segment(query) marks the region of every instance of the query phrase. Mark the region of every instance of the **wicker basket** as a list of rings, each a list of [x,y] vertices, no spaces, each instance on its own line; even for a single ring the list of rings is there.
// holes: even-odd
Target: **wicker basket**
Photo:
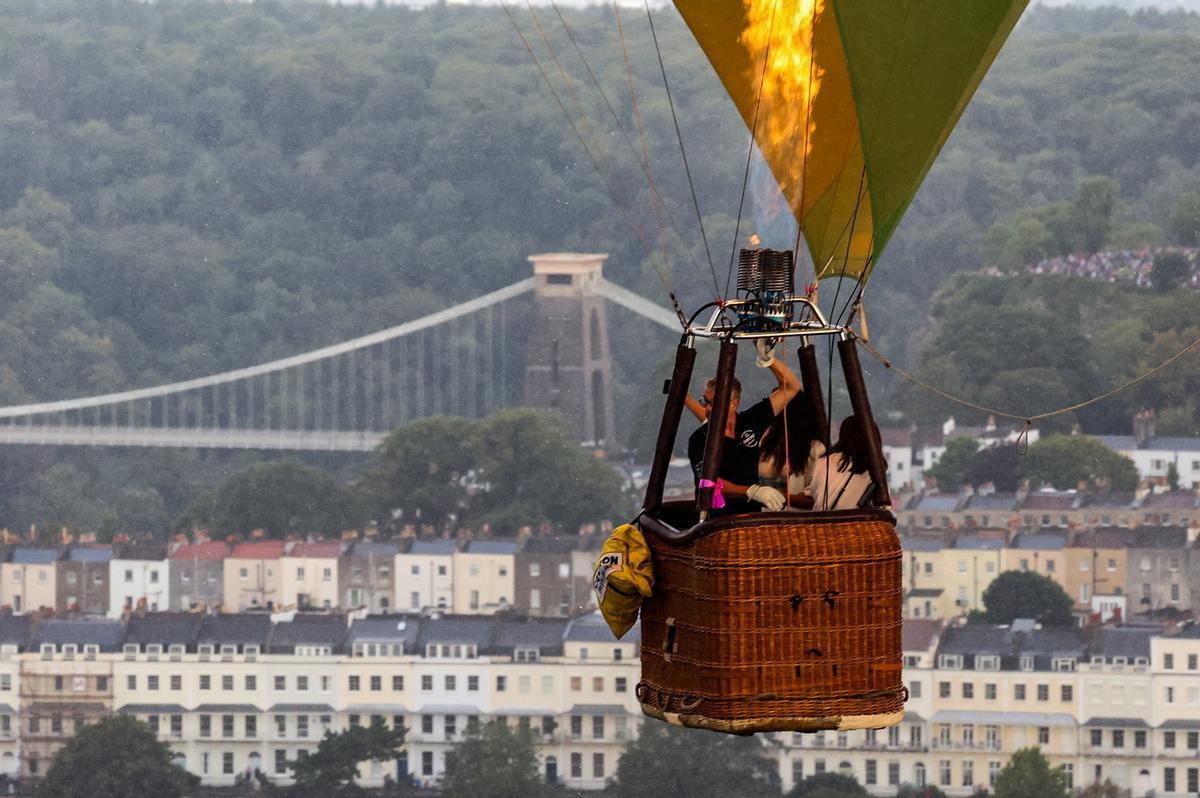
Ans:
[[[737,516],[705,523],[691,542],[681,547],[647,534],[654,555],[655,593],[641,609],[642,677],[637,693],[646,714],[678,725],[738,733],[885,727],[901,721],[906,695],[901,674],[901,550],[890,512],[862,510],[819,513],[780,513]]]

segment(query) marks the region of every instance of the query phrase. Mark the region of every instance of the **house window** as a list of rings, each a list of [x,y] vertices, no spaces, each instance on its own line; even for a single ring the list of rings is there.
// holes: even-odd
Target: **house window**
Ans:
[[[582,778],[582,754],[577,752],[571,754],[571,776],[574,778]]]
[[[1050,741],[1050,731],[1049,727],[1038,727],[1038,745],[1049,745]]]

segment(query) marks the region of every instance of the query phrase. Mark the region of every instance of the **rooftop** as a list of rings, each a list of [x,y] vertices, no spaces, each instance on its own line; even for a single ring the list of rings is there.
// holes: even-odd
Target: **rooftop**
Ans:
[[[488,555],[513,555],[518,551],[519,547],[515,541],[503,540],[472,540],[467,543],[464,549],[464,553]]]
[[[109,562],[112,557],[112,550],[111,546],[103,545],[92,545],[90,546],[73,546],[68,549],[65,559],[72,562],[91,563]]]
[[[169,557],[173,560],[190,560],[223,561],[228,553],[228,546],[223,542],[212,541],[208,542],[187,544],[178,547]]]
[[[285,545],[283,541],[271,540],[267,541],[259,541],[237,543],[229,557],[235,559],[261,560],[278,559],[282,557],[285,551]]]
[[[415,539],[406,553],[412,555],[439,556],[451,556],[457,551],[457,544],[453,540],[435,539]]]
[[[47,565],[55,563],[59,558],[59,549],[41,548],[18,546],[12,549],[11,562],[15,564],[38,565]]]
[[[342,544],[337,541],[315,541],[311,542],[297,542],[285,556],[295,558],[317,558],[336,559],[342,553]]]

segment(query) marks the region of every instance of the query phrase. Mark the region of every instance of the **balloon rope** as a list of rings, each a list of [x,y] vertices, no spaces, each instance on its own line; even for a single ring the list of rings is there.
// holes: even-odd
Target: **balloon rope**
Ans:
[[[950,394],[921,380],[914,375],[897,366],[869,343],[860,339],[856,339],[857,343],[871,354],[887,368],[891,369],[910,382],[927,391],[957,404],[997,416],[1023,422],[1027,432],[1034,422],[1081,409],[1092,405],[1116,395],[1154,376],[1200,345],[1200,338],[1198,338],[1161,363],[1142,374],[1102,394],[1080,402],[1048,412],[1026,416],[1007,412],[975,403]]]
[[[652,36],[674,126],[677,141],[679,145],[681,156],[705,250],[714,284],[714,288],[718,295],[716,299],[721,300],[719,285],[699,204],[698,199],[686,154],[680,126],[667,75],[648,0],[646,0],[645,7],[650,31]]]
[[[672,230],[689,253],[691,248],[674,215],[659,191],[651,166],[639,105],[633,82],[633,76],[626,47],[623,29],[618,12],[617,25],[625,57],[632,105],[642,144],[642,156],[638,161],[647,181],[658,226],[658,237],[661,242],[665,237],[663,220],[664,212]],[[591,81],[603,100],[617,128],[631,152],[637,157],[638,149],[625,127],[577,40],[556,2],[551,5],[588,74]],[[686,259],[698,270],[702,268],[688,254]]]
[[[559,93],[555,88],[546,70],[534,52],[529,42],[520,28],[506,2],[501,1],[502,6],[509,20],[569,124],[579,140],[589,160],[600,176],[601,180],[618,210],[647,253],[648,258],[663,287],[674,301],[674,294],[666,279],[665,274],[656,259],[644,233],[636,223],[622,203],[617,191],[589,146],[586,139],[568,110]],[[687,326],[681,312],[676,302],[676,314],[680,316],[682,326]]]

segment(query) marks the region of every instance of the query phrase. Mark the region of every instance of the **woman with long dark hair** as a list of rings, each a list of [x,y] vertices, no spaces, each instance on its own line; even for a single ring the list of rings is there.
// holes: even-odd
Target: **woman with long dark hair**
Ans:
[[[851,415],[843,419],[840,426],[838,440],[816,464],[812,487],[813,510],[856,509],[873,485],[869,472],[870,450],[868,444],[867,432],[856,416]],[[878,438],[878,429],[872,425],[871,433]]]
[[[807,393],[801,390],[787,405],[784,412],[779,414],[765,433],[760,444],[759,482],[786,491],[791,504],[808,507],[816,464],[825,453],[825,448],[814,426]]]

